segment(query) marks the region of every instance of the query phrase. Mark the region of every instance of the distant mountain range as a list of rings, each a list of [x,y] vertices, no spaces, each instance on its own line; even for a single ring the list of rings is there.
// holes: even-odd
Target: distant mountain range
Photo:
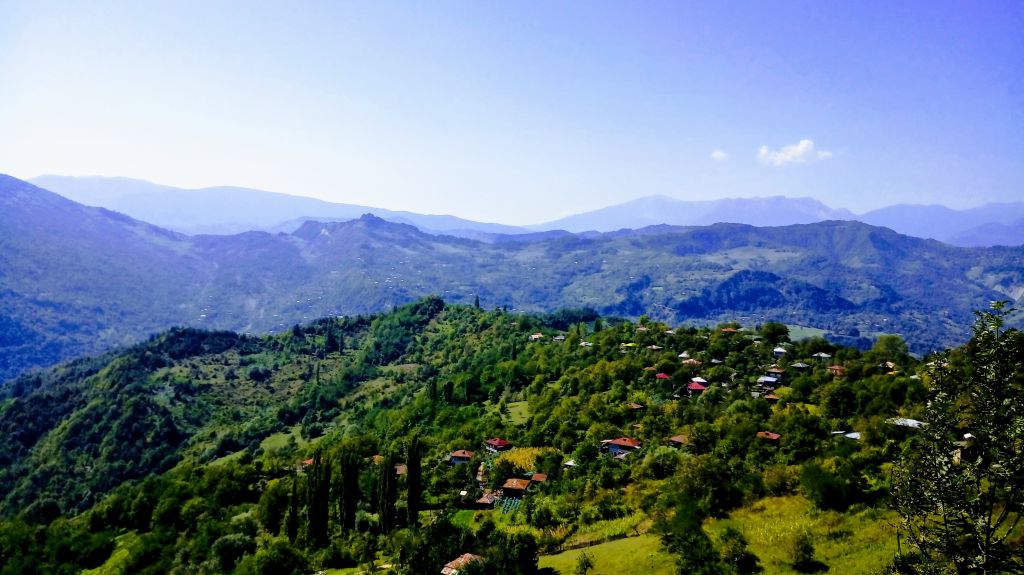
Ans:
[[[995,203],[964,210],[954,210],[940,205],[896,205],[872,211],[857,217],[860,221],[896,230],[907,235],[938,239],[954,245],[965,246],[1024,245],[1024,202],[1009,203]]]
[[[933,239],[960,246],[1024,245],[1024,202],[995,204],[957,211],[943,206],[896,205],[858,215],[844,209],[834,209],[812,198],[775,197],[685,201],[663,196],[652,196],[535,225],[522,227],[478,222],[447,215],[429,215],[350,204],[333,203],[311,198],[236,187],[217,187],[194,190],[176,188],[128,178],[41,176],[30,182],[82,204],[103,207],[172,230],[188,234],[229,234],[255,230],[290,233],[307,221],[347,221],[368,212],[389,221],[414,225],[423,231],[489,241],[506,241],[506,235],[562,230],[575,233],[637,229],[654,225],[702,226],[717,223],[739,223],[757,226],[804,224],[830,220],[851,220],[887,227],[905,235]]]
[[[649,196],[621,204],[589,212],[578,214],[536,226],[535,229],[563,229],[571,232],[600,231],[612,231],[625,228],[635,229],[660,224],[687,226],[708,225],[721,222],[740,223],[757,226],[772,226],[811,223],[828,220],[854,220],[856,215],[846,210],[835,210],[811,198],[792,198],[780,197],[729,199],[705,201],[685,201],[662,196]]]
[[[492,236],[487,241],[428,234],[411,225],[392,223],[370,215],[348,222],[307,222],[291,233],[247,232],[235,235],[182,235],[103,209],[86,207],[15,178],[0,175],[0,381],[28,369],[137,340],[174,324],[255,332],[285,329],[296,323],[328,315],[357,314],[386,309],[431,293],[454,302],[471,302],[477,295],[485,306],[546,312],[565,307],[590,307],[603,314],[633,317],[645,314],[674,323],[737,319],[749,325],[772,319],[819,327],[847,343],[883,332],[903,333],[915,350],[924,351],[964,342],[973,311],[996,299],[1024,300],[1024,248],[957,248],[857,222],[836,221],[763,228],[734,224],[693,227],[659,226],[601,234],[540,233],[516,236]]]
[[[525,228],[477,222],[446,215],[428,215],[349,204],[333,203],[312,198],[238,187],[215,187],[199,189],[186,189],[160,185],[141,180],[126,178],[47,176],[30,179],[33,184],[85,205],[107,208],[168,229],[188,234],[231,234],[249,231],[294,231],[306,220],[329,221],[347,221],[371,212],[384,219],[413,225],[424,230],[455,234],[464,230],[475,233],[511,234],[529,232]]]

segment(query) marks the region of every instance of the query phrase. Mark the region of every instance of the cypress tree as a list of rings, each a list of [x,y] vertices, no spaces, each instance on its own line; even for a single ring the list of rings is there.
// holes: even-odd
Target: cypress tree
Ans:
[[[292,481],[288,515],[286,522],[286,530],[289,541],[294,542],[297,537],[299,529],[298,502],[298,479],[297,474],[293,472],[292,477]]]
[[[359,486],[360,460],[357,454],[348,446],[343,446],[338,456],[338,471],[335,477],[335,499],[337,503],[337,509],[338,521],[342,527],[343,532],[348,532],[354,529],[357,508],[361,495]]]
[[[395,514],[397,494],[397,482],[395,472],[395,457],[393,452],[388,450],[377,470],[378,480],[378,514],[380,526],[383,533],[389,533],[395,526]]]
[[[407,497],[408,525],[413,528],[418,527],[419,519],[420,501],[422,493],[422,469],[420,440],[418,434],[414,433],[409,441],[407,452],[407,470],[406,474],[407,486]]]
[[[314,454],[313,462],[308,471],[308,477],[306,489],[307,517],[307,536],[309,544],[314,548],[321,548],[326,545],[328,538],[328,523],[330,475],[330,462],[323,460],[321,452],[319,450]]]

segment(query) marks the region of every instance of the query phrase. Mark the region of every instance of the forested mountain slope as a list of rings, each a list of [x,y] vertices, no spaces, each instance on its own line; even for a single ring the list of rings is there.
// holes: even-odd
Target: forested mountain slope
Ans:
[[[774,320],[823,328],[839,341],[868,345],[878,333],[903,333],[918,352],[964,342],[971,311],[997,299],[1024,297],[1024,248],[957,248],[854,222],[839,221],[769,228],[730,224],[691,228],[663,226],[593,235],[538,235],[522,241],[481,241],[426,234],[409,225],[391,223],[372,216],[341,223],[307,222],[292,234],[253,232],[230,236],[180,236],[107,211],[80,206],[8,176],[0,179],[0,299],[0,380],[31,368],[137,340],[172,324],[252,332],[279,330],[322,316],[378,312],[432,293],[458,303],[480,298],[485,306],[542,312],[565,307],[589,307],[603,314],[635,318],[643,314],[668,322],[704,322],[736,318],[753,324]]]
[[[768,573],[792,573],[810,566],[778,554],[778,547],[802,537],[812,547],[807,560],[843,573],[877,573],[893,558],[895,542],[889,505],[891,466],[915,434],[892,418],[921,418],[925,411],[927,366],[917,364],[899,338],[885,337],[869,352],[837,347],[820,338],[789,343],[784,325],[768,323],[758,333],[733,324],[711,328],[674,327],[649,320],[612,324],[579,311],[537,316],[457,306],[430,297],[382,315],[319,320],[275,336],[250,337],[221,332],[174,329],[132,348],[17,379],[0,397],[0,432],[11,440],[0,444],[0,573],[72,573],[102,565],[106,573],[294,573],[386,562],[397,573],[433,573],[464,552],[476,553],[483,573],[538,573],[538,553],[652,531],[659,534],[682,573],[696,564],[747,573],[760,560]],[[814,507],[814,521],[795,516],[772,525],[770,542],[763,538],[765,516],[793,507]],[[968,374],[975,349],[966,348],[942,361]],[[1010,331],[1012,359],[1024,354],[1024,339]]]

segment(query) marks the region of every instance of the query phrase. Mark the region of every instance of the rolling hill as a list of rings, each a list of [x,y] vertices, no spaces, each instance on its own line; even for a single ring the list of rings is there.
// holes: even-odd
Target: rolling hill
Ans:
[[[1024,248],[957,248],[856,222],[838,221],[764,228],[735,224],[694,227],[655,226],[604,234],[538,234],[525,241],[482,241],[425,233],[410,225],[392,223],[370,215],[346,222],[307,222],[291,233],[250,232],[227,236],[183,236],[105,210],[81,206],[18,179],[0,177],[0,292],[2,300],[0,380],[30,369],[137,340],[173,324],[253,332],[280,330],[317,317],[371,313],[435,293],[452,302],[471,302],[478,296],[484,305],[528,312],[587,307],[604,314],[632,317],[644,315],[674,323],[736,319],[754,323],[775,320],[824,328],[841,341],[866,345],[878,333],[904,333],[919,352],[965,342],[971,312],[996,299],[1020,299],[1024,294]]]

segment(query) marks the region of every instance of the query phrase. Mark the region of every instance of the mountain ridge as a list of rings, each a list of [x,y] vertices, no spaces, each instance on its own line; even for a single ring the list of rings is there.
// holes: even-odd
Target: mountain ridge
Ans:
[[[307,220],[344,221],[371,212],[391,222],[410,223],[427,232],[497,242],[509,241],[505,236],[564,230],[572,233],[605,232],[659,225],[708,225],[719,222],[732,222],[763,226],[798,224],[833,219],[855,220],[892,229],[908,235],[938,240],[964,247],[1024,244],[1024,229],[1016,223],[1024,219],[1024,202],[997,203],[961,210],[935,205],[898,204],[858,214],[846,209],[835,209],[814,198],[777,196],[690,201],[657,194],[541,223],[523,226],[477,222],[450,215],[432,215],[324,201],[303,196],[228,186],[193,189],[177,188],[129,178],[75,177],[45,175],[29,181],[83,204],[102,206],[154,224],[188,234],[229,234],[256,229],[274,232],[292,232]]]
[[[165,231],[119,214],[82,206],[15,178],[3,178],[0,251],[0,307],[1,380],[30,368],[136,341],[173,324],[251,332],[280,331],[317,317],[371,313],[433,294],[464,304],[478,298],[487,305],[534,312],[589,307],[605,315],[645,316],[675,323],[747,318],[754,322],[780,320],[823,328],[839,341],[866,345],[879,333],[913,333],[918,352],[964,341],[971,312],[996,299],[1018,299],[1024,292],[1023,248],[957,248],[857,222],[837,221],[763,228],[738,223],[700,227],[661,226],[599,234],[541,234],[528,241],[485,241],[426,233],[412,225],[391,223],[370,214],[347,222],[308,222],[293,233],[248,232],[230,236],[208,235],[188,236]],[[51,214],[31,207],[49,203],[62,207]],[[766,275],[735,275],[745,271],[770,272]]]
[[[421,214],[360,205],[331,202],[305,196],[232,186],[217,186],[195,189],[178,188],[131,178],[75,177],[44,175],[27,181],[85,205],[99,205],[157,225],[188,234],[230,234],[253,230],[278,231],[294,231],[304,218],[314,217],[324,220],[349,220],[369,211],[392,221],[405,221],[426,229],[441,231],[466,228],[493,233],[520,233],[526,229],[502,224],[474,222],[446,214]],[[238,220],[226,220],[221,214],[230,214]]]

